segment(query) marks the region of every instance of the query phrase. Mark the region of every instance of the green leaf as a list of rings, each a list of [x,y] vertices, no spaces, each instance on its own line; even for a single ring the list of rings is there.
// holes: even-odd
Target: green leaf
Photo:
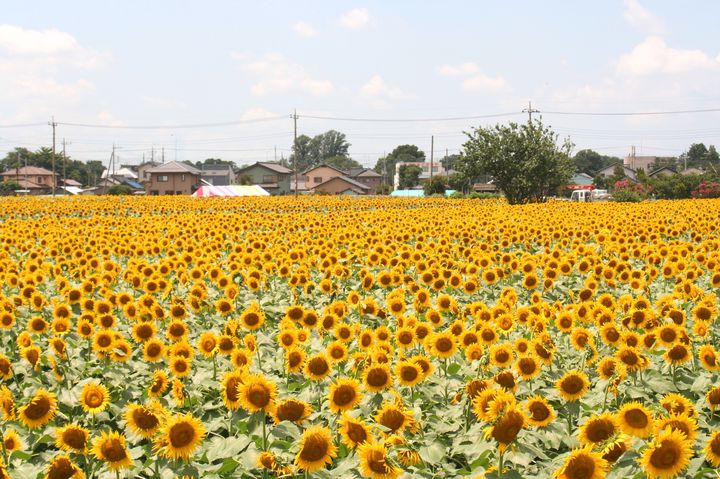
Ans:
[[[419,449],[419,454],[423,460],[425,462],[429,464],[435,464],[442,460],[445,456],[446,447],[440,441],[436,441],[429,446],[424,446]]]

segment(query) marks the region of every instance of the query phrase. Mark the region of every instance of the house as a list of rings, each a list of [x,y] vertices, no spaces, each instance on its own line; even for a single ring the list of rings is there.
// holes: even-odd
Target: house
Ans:
[[[657,156],[636,156],[633,154],[629,154],[624,160],[624,165],[630,168],[635,171],[642,168],[645,172],[650,171],[650,167],[657,162],[658,158]]]
[[[673,176],[678,174],[677,171],[669,167],[664,166],[660,168],[656,169],[648,174],[648,177],[658,177]]]
[[[498,186],[492,183],[475,183],[472,187],[472,191],[480,193],[494,193],[498,192]]]
[[[143,183],[150,180],[150,176],[148,170],[155,167],[160,165],[160,163],[153,161],[148,161],[140,164],[134,167],[135,172],[137,176],[137,180],[141,183]]]
[[[319,184],[312,186],[311,191],[314,193],[337,194],[367,195],[370,191],[370,187],[364,184],[354,180],[346,176],[342,175],[333,177]]]
[[[102,173],[101,178],[116,177],[122,177],[137,180],[138,178],[137,173],[130,168],[126,166],[122,166],[118,168],[113,168],[112,172],[105,168]]]
[[[266,162],[256,162],[255,164],[241,168],[236,174],[236,183],[258,185],[267,191],[272,195],[286,195],[291,193],[293,187],[294,177],[292,170],[278,163]]]
[[[419,183],[424,183],[430,180],[431,176],[448,176],[449,173],[440,162],[397,162],[395,166],[394,183],[394,188],[398,190],[400,182],[400,168],[404,165],[411,165],[419,167],[421,171],[419,178]]]
[[[610,177],[614,176],[616,167],[621,167],[623,171],[625,176],[635,182],[637,181],[637,174],[635,170],[622,163],[619,162],[600,170],[596,174],[596,176]]]
[[[58,184],[59,185],[69,187],[82,187],[81,183],[75,180],[70,178],[65,178],[67,179],[59,179]]]
[[[146,170],[150,177],[145,184],[145,190],[147,194],[154,195],[190,195],[199,187],[200,183],[201,171],[194,167],[187,164],[175,161],[172,161]]]
[[[694,168],[687,168],[680,172],[680,174],[685,175],[690,175],[692,174],[701,175],[707,172],[697,168],[692,167]]]
[[[337,168],[326,164],[322,164],[312,167],[301,173],[309,190],[312,190],[316,186],[326,182],[334,177],[347,176],[347,173],[343,170]]]
[[[83,191],[83,194],[94,195],[105,195],[109,193],[110,189],[114,186],[125,185],[131,188],[133,194],[145,194],[145,187],[137,181],[120,176],[110,176],[112,177],[100,179],[96,186],[87,189]]]
[[[201,179],[208,184],[216,186],[227,186],[235,183],[235,174],[231,165],[225,164],[209,165],[203,164],[201,167]]]
[[[24,166],[19,168],[11,169],[0,174],[4,182],[11,181],[18,183],[21,190],[27,190],[30,195],[40,195],[52,192],[54,185],[56,188],[58,181],[58,175],[44,168],[33,166]]]
[[[381,186],[382,180],[382,175],[369,168],[351,168],[348,172],[347,176],[352,179],[369,187],[371,194],[376,194]]]

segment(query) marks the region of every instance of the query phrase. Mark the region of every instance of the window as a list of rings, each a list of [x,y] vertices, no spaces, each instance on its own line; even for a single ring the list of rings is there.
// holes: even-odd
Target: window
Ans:
[[[43,177],[39,176],[37,178],[37,182],[38,184],[42,184],[43,182]]]
[[[165,193],[165,195],[172,195],[175,193],[171,190],[166,190]]]
[[[181,181],[184,182],[185,182],[186,176],[187,175],[183,174],[181,176]]]
[[[168,182],[169,180],[169,179],[168,175],[158,175],[157,177],[157,181],[160,182]]]
[[[176,190],[175,195],[183,195],[183,192],[181,191],[177,191]]]
[[[322,177],[314,177],[313,181],[317,184],[322,183]]]
[[[155,196],[159,195],[159,191],[157,190],[151,190],[150,193],[151,195]]]
[[[278,182],[277,175],[263,175],[263,181],[261,181],[265,184],[273,183],[277,183]]]

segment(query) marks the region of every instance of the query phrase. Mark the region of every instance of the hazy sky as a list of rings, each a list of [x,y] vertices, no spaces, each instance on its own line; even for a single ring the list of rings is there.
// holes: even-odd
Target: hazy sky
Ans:
[[[58,140],[66,138],[68,153],[75,158],[107,161],[114,141],[122,162],[135,163],[164,147],[166,159],[199,160],[210,156],[233,160],[240,164],[289,155],[292,142],[292,110],[298,109],[298,134],[314,135],[332,128],[347,133],[352,157],[369,166],[399,143],[414,143],[429,153],[431,135],[435,135],[435,157],[459,151],[469,127],[528,119],[522,111],[530,100],[556,132],[571,137],[577,149],[588,148],[623,157],[634,144],[640,154],[677,155],[694,142],[720,145],[720,112],[645,116],[572,116],[556,112],[609,113],[720,109],[720,2],[712,0],[683,2],[638,0],[578,1],[261,1],[206,0],[42,1],[3,1],[0,19],[0,155],[18,145],[33,149],[51,142],[50,116],[58,121]],[[374,119],[436,119],[508,113],[496,118],[447,121],[350,121],[311,119],[303,116]],[[123,127],[209,124],[238,122],[214,127],[140,129]],[[71,126],[62,123],[114,126],[108,129]],[[6,128],[29,123],[38,126]]]

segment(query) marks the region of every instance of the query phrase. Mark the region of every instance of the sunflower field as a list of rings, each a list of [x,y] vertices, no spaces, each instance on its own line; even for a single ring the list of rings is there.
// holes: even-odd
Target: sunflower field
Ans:
[[[720,200],[593,204],[559,203],[513,206],[494,200],[331,198],[198,199],[182,197],[74,199],[0,199],[0,477],[29,478],[393,478],[717,478],[720,465],[720,319]]]

